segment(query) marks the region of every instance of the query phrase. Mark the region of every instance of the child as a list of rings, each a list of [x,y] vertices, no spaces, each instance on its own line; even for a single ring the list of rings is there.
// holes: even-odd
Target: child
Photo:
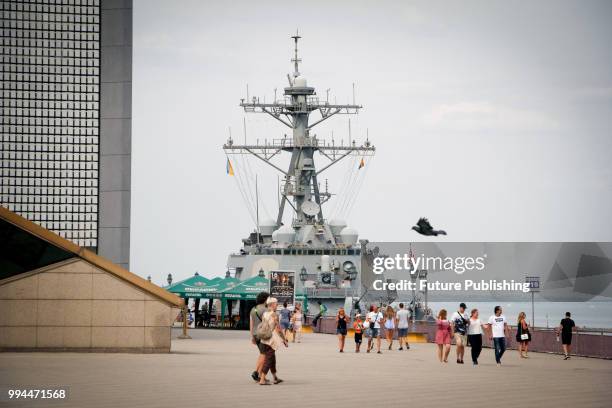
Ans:
[[[355,352],[358,353],[360,352],[360,346],[362,342],[362,338],[364,327],[363,322],[359,313],[357,313],[353,324],[354,332],[354,338],[356,346]]]

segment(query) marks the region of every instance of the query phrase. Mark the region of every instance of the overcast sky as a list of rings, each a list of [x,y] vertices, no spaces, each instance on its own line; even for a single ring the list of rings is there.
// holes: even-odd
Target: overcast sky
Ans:
[[[230,129],[236,141],[243,141],[243,112],[238,105],[246,90],[269,101],[286,86],[293,46],[290,37],[299,27],[301,71],[323,99],[330,87],[330,100],[345,103],[352,99],[352,83],[364,110],[351,120],[352,138],[361,141],[367,133],[378,150],[359,173],[354,171],[357,158],[344,160],[327,173],[330,191],[351,198],[346,204],[337,196],[324,207],[325,216],[341,216],[365,238],[375,241],[423,240],[409,229],[420,216],[427,216],[435,226],[448,230],[447,241],[612,241],[612,1],[549,1],[527,2],[485,1],[404,2],[310,1],[305,3],[236,1],[134,1],[134,21],[131,270],[161,285],[169,272],[178,280],[198,271],[205,276],[223,276],[228,253],[239,249],[242,240],[255,226],[246,203],[238,186],[259,175],[261,218],[275,217],[277,174],[254,159],[233,161],[240,178],[225,175],[226,157],[222,148]],[[247,141],[281,138],[289,131],[269,116],[247,114]],[[314,130],[318,137],[348,141],[348,116],[337,116]],[[355,187],[345,186],[354,177]]]

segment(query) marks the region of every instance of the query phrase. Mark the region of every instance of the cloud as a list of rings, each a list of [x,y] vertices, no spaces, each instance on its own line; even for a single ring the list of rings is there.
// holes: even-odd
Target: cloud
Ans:
[[[461,102],[453,104],[442,104],[433,108],[423,116],[424,125],[428,128],[462,131],[496,130],[529,131],[546,131],[559,130],[560,126],[558,121],[540,112],[498,105],[487,102]]]

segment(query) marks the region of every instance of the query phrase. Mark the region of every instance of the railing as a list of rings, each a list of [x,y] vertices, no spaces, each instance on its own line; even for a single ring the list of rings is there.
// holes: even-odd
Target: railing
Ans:
[[[572,355],[608,359],[612,359],[612,333],[608,330],[580,329],[572,336],[572,344],[571,351]],[[557,341],[556,329],[544,328],[531,328],[532,339],[529,344],[529,351],[547,353],[562,354],[563,352],[561,341]],[[409,332],[423,333],[427,336],[428,342],[435,342],[436,324],[432,322],[418,321],[410,324]],[[336,334],[335,316],[325,316],[317,326],[318,332],[330,334]],[[511,326],[507,346],[508,349],[517,349],[516,332],[516,328]],[[483,337],[483,347],[492,347],[492,342],[486,333]],[[308,323],[312,322],[312,317],[308,315]]]
[[[355,290],[351,288],[339,288],[331,287],[329,288],[305,288],[308,299],[327,298],[344,298],[355,295]]]

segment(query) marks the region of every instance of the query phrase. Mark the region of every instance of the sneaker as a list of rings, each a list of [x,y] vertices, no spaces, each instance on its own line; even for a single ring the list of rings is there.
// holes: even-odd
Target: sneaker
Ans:
[[[566,355],[564,358],[564,360],[568,360],[570,357]]]
[[[397,349],[401,351],[402,349],[403,351],[403,347],[401,347]]]
[[[382,354],[382,352],[381,351],[377,351],[377,354]]]
[[[464,364],[464,362],[465,361],[461,360],[460,359],[459,364]]]
[[[478,365],[478,362],[477,361],[473,361],[473,365],[476,366]]]
[[[410,349],[410,346],[408,345],[406,345],[406,350]]]
[[[257,371],[253,371],[251,375],[251,377],[254,381],[259,382],[259,375]]]

